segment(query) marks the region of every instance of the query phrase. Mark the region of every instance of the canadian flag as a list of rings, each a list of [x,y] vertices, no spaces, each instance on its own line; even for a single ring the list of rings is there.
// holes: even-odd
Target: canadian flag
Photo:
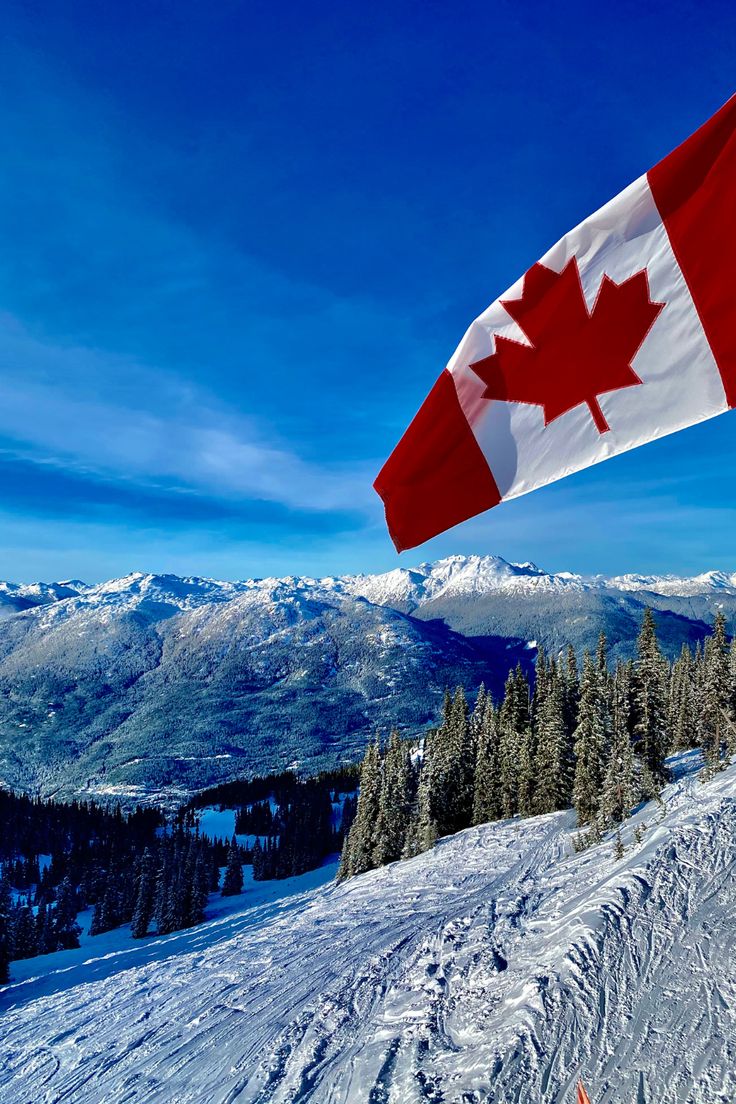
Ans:
[[[474,321],[374,484],[384,502],[390,532],[398,551],[413,547],[478,513],[593,464],[736,407],[736,95],[684,143],[564,237],[514,285]]]

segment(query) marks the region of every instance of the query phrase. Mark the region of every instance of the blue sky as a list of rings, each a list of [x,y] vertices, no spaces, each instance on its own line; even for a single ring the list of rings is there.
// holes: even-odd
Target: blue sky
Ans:
[[[4,4],[0,79],[0,578],[101,578],[137,569],[227,576],[381,570],[457,552],[489,552],[579,571],[699,571],[711,566],[736,567],[736,415],[727,415],[502,506],[399,558],[390,543],[371,482],[473,317],[565,232],[680,142],[735,90],[736,16],[732,3],[484,4],[392,3],[367,6],[240,3],[24,3]]]

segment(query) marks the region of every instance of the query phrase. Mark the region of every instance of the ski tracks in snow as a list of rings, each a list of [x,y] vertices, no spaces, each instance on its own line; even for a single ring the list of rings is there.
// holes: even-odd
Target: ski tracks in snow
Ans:
[[[80,983],[55,992],[41,980],[6,990],[0,1080],[2,1104],[141,1104],[481,1104],[564,1104],[581,1072],[594,1088],[596,1104],[724,1104],[736,1095],[736,958],[734,864],[736,769],[704,787],[686,773],[667,789],[663,811],[649,805],[624,830],[625,856],[616,861],[611,840],[576,856],[570,847],[571,813],[484,826],[441,841],[432,852],[352,880],[256,908],[185,934],[177,954],[166,940],[151,941],[148,957],[106,976],[99,960],[79,969]],[[633,826],[648,821],[642,844],[633,841]]]

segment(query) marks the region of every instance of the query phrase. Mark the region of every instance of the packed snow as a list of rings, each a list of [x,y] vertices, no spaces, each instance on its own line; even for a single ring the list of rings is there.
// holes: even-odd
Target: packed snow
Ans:
[[[343,885],[321,884],[334,866],[285,883],[261,883],[198,929],[134,943],[115,933],[89,941],[81,950],[19,964],[21,978],[0,993],[4,1044],[0,1056],[0,1098],[6,1104],[162,1102],[222,1104],[313,1101],[317,1104],[388,1104],[571,1101],[581,1073],[596,1104],[725,1104],[736,1096],[736,899],[734,834],[736,827],[736,767],[704,786],[698,779],[696,756],[689,754],[673,762],[678,777],[663,793],[663,805],[648,804],[623,828],[624,857],[616,860],[611,839],[577,855],[571,849],[572,813],[485,825],[442,840],[430,853],[360,876]]]

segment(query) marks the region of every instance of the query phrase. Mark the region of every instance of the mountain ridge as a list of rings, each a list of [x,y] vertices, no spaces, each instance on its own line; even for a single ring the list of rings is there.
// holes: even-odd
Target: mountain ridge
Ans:
[[[643,592],[680,597],[723,591],[736,594],[736,572],[713,569],[691,576],[630,573],[608,576],[601,574],[586,575],[568,571],[548,572],[531,561],[516,563],[495,555],[464,555],[456,554],[407,568],[399,567],[386,572],[345,574],[336,576],[267,576],[228,580],[205,576],[182,576],[171,573],[136,572],[89,585],[80,579],[22,584],[0,580],[0,599],[18,599],[29,603],[27,609],[71,599],[104,599],[115,594],[157,592],[162,582],[171,581],[170,595],[177,592],[194,598],[201,592],[201,599],[222,600],[250,590],[285,585],[354,593],[380,604],[391,604],[392,600],[416,599],[417,605],[444,595],[448,592],[484,594],[496,592],[520,592],[540,589],[559,590],[620,590],[624,592]]]
[[[519,662],[530,671],[539,644],[554,655],[569,643],[579,652],[594,647],[601,628],[608,634],[612,659],[632,656],[645,605],[653,607],[664,652],[671,657],[705,637],[719,608],[736,629],[736,575],[713,571],[686,580],[673,576],[584,577],[568,572],[548,573],[532,562],[513,564],[497,556],[453,556],[431,563],[378,574],[311,577],[289,576],[235,581],[139,572],[92,585],[75,580],[49,584],[0,583],[0,781],[15,788],[48,794],[144,798],[170,791],[178,795],[233,777],[289,768],[309,772],[357,757],[371,734],[395,727],[408,734],[420,732],[436,718],[445,686],[461,684],[472,694],[483,681],[498,697],[509,668]]]

